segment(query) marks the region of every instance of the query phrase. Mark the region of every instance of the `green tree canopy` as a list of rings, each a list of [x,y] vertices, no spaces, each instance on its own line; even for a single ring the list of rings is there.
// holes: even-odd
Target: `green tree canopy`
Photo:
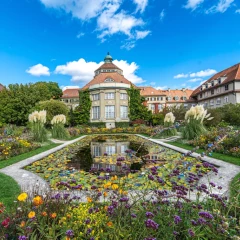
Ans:
[[[53,117],[59,114],[64,114],[66,117],[68,114],[69,110],[65,103],[60,101],[51,99],[52,100],[43,101],[39,101],[41,102],[37,103],[35,109],[38,110],[46,110],[47,112],[47,122],[49,125]]]
[[[58,92],[61,91],[57,83],[49,82],[50,83],[42,82],[38,82],[33,84],[11,84],[6,88],[0,91],[0,123],[9,123],[19,125],[24,125],[28,120],[28,116],[32,111],[36,104],[40,101],[50,100],[52,98],[56,96],[59,98],[60,96]]]

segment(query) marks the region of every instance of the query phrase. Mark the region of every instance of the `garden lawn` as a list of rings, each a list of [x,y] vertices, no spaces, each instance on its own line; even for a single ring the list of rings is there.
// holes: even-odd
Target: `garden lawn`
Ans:
[[[240,179],[239,181],[240,177],[240,173],[238,173],[233,179],[230,186],[230,197],[232,198],[236,197],[237,198],[239,203],[240,203]]]
[[[240,166],[240,158],[219,153],[217,153],[213,152],[211,157],[227,162]],[[172,145],[188,150],[192,150],[194,147],[188,144],[186,144],[178,142],[166,142],[171,145]],[[203,149],[199,149],[195,152],[200,153],[205,152],[205,150]]]
[[[2,202],[6,207],[8,211],[12,206],[13,206],[14,202],[17,198],[21,191],[20,187],[15,180],[8,176],[2,173],[0,173],[0,202]]]
[[[29,152],[16,156],[13,157],[5,160],[1,160],[0,163],[0,169],[6,167],[23,160],[36,155],[43,152],[53,148],[59,145],[60,144],[52,143],[48,143],[50,144],[41,147]]]

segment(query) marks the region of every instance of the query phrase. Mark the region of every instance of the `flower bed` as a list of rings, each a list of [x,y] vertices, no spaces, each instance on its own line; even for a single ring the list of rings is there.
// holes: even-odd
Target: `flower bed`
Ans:
[[[208,149],[214,147],[214,151],[228,155],[231,155],[236,157],[240,157],[240,131],[234,131],[230,128],[226,128],[213,128],[208,132],[193,140],[188,142],[193,146],[197,146],[204,149]],[[217,141],[222,140],[220,139],[226,135],[227,133],[227,135],[220,143],[215,146],[213,146]]]
[[[140,126],[133,127],[119,128],[110,128],[112,129],[106,128],[87,127],[76,127],[68,128],[68,131],[71,136],[77,136],[81,134],[96,134],[101,133],[105,134],[112,133],[131,133],[135,134],[138,133],[151,135],[154,134],[154,128],[145,126],[144,125],[140,125]]]
[[[33,143],[28,140],[20,138],[21,137],[7,136],[0,136],[0,160],[4,160],[17,155],[28,152],[37,148],[41,146],[40,145],[36,143]]]

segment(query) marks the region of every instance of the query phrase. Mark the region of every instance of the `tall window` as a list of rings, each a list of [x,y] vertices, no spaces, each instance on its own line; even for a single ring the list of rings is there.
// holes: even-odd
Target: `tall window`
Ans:
[[[99,156],[101,156],[101,150],[100,146],[93,146],[93,153],[94,157]]]
[[[92,97],[93,97],[93,101],[98,100],[99,100],[99,94],[93,94]]]
[[[221,98],[218,98],[216,102],[217,105],[220,105],[221,103]]]
[[[155,105],[153,104],[151,104],[151,110],[154,111],[155,111]]]
[[[120,93],[120,99],[125,100],[129,99],[128,98],[128,95],[125,93]]]
[[[121,154],[124,154],[127,149],[128,149],[127,145],[121,145]]]
[[[228,103],[228,96],[225,96],[224,99],[224,103]]]
[[[158,110],[161,111],[162,111],[162,104],[158,104]]]
[[[112,93],[105,93],[105,99],[114,99],[114,93],[110,92]]]
[[[107,119],[112,118],[116,117],[115,116],[115,106],[105,106],[105,116]]]
[[[116,147],[114,146],[106,146],[106,153],[109,155],[115,154],[116,152]]]
[[[228,91],[229,89],[229,85],[225,85],[225,91]]]
[[[120,114],[121,118],[127,118],[128,116],[128,107],[126,106],[120,106]]]
[[[98,106],[94,106],[92,109],[92,118],[95,119],[99,119],[100,117],[100,107]]]

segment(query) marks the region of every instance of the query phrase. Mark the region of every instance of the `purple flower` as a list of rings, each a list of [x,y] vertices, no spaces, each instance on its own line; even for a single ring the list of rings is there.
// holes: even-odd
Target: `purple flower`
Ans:
[[[156,238],[150,237],[146,237],[148,238],[144,238],[144,240],[158,240]]]
[[[148,175],[148,179],[150,180],[154,180],[154,176],[152,175]]]
[[[217,187],[215,186],[217,185],[212,182],[210,182],[210,185],[213,187]]]
[[[132,218],[137,218],[137,215],[133,213],[131,215]]]
[[[199,212],[199,216],[204,218],[207,219],[213,219],[213,217],[210,213],[206,212],[202,211],[204,212]]]
[[[86,219],[85,222],[87,224],[88,224],[92,221],[90,219]]]
[[[127,202],[129,199],[130,198],[124,197],[123,197],[118,200],[121,202]]]
[[[180,217],[180,216],[175,215],[174,218],[174,223],[177,224],[181,222],[182,220]]]
[[[67,230],[65,234],[67,234],[65,235],[71,238],[74,237],[74,233],[73,230]]]
[[[145,224],[147,228],[151,228],[155,230],[157,230],[159,226],[159,224],[158,224],[151,219],[147,219],[145,222]]]
[[[195,235],[195,234],[192,229],[189,229],[188,232],[191,237],[194,237]]]
[[[27,240],[29,238],[23,235],[21,236],[19,236],[18,240]]]
[[[208,222],[203,218],[199,218],[197,221],[197,223],[201,225],[204,225]]]
[[[89,235],[92,231],[91,227],[90,229],[89,227],[87,230],[87,233],[85,234]]]
[[[154,216],[155,215],[151,212],[146,212],[146,217],[149,218],[153,218]]]

